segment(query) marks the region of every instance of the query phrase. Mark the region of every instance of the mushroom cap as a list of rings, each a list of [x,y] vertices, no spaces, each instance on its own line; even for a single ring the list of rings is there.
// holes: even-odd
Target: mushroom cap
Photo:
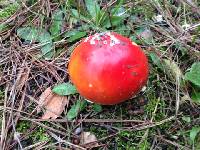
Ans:
[[[146,84],[148,77],[148,62],[147,58],[144,53],[138,45],[133,42],[129,39],[119,34],[112,32],[105,32],[103,33],[97,33],[84,39],[74,50],[70,58],[69,64],[68,68],[70,77],[73,83],[81,95],[87,99],[98,104],[109,105],[117,104],[129,99],[137,94],[142,88]]]

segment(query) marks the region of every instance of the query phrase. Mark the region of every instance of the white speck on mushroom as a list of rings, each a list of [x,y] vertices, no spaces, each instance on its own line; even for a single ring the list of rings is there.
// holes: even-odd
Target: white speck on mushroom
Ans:
[[[86,37],[84,41],[84,42],[88,42],[89,38],[90,37]]]
[[[101,34],[97,33],[91,38],[90,43],[92,45],[96,44],[95,43],[95,39],[96,40],[100,41],[101,40],[101,36],[100,38]]]
[[[95,44],[95,37],[94,37],[90,40],[90,44],[93,45]]]
[[[95,43],[95,40],[98,39],[99,39],[99,34],[97,33],[91,38],[90,43],[92,45],[96,44]]]
[[[106,35],[106,36],[110,37],[110,46],[113,46],[117,44],[120,44],[120,40],[115,37],[115,36],[110,33],[112,32],[104,32],[102,33],[98,33],[94,34],[94,35],[90,40],[90,44],[93,45],[97,44],[96,43],[95,40],[100,41],[102,40],[102,37]],[[108,44],[108,42],[106,39],[104,42],[103,40],[103,44],[106,44],[104,45]],[[90,39],[89,38],[87,38],[83,41],[86,42]]]
[[[103,44],[107,44],[107,43],[106,39],[104,42],[103,40]]]
[[[111,40],[110,45],[111,47],[115,45],[115,41]]]
[[[125,73],[123,70],[122,74],[124,75]]]
[[[107,34],[110,38],[110,42],[111,40],[110,45],[110,46],[114,46],[116,44],[120,44],[120,41],[113,35],[109,32],[107,32]]]
[[[139,46],[134,42],[132,42],[132,45]]]
[[[89,86],[90,88],[94,86],[90,83]]]

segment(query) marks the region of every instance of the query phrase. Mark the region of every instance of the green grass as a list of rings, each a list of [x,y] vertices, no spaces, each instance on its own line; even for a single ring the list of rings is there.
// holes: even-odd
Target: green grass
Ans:
[[[74,143],[73,139],[81,139],[80,135],[75,135],[74,130],[78,127],[82,128],[84,132],[90,132],[95,135],[103,146],[98,148],[100,150],[105,146],[105,149],[133,150],[166,149],[199,149],[199,122],[200,99],[199,66],[200,55],[199,52],[199,40],[200,28],[199,24],[200,16],[196,11],[200,7],[198,2],[194,1],[195,6],[191,6],[184,2],[180,1],[164,1],[158,0],[148,1],[144,0],[140,1],[134,1],[118,0],[111,5],[111,1],[95,0],[75,1],[71,0],[65,1],[55,0],[47,2],[32,0],[24,2],[30,10],[23,6],[20,2],[10,3],[0,1],[0,19],[7,23],[0,24],[0,30],[2,39],[0,47],[0,82],[2,78],[6,84],[0,85],[0,103],[2,107],[5,100],[4,89],[8,88],[5,118],[12,118],[17,119],[18,115],[23,118],[18,120],[15,127],[20,136],[25,138],[20,141],[24,148],[42,141],[47,141],[46,149],[71,148],[70,143],[80,145],[80,143]],[[71,53],[80,40],[94,33],[95,32],[114,31],[128,37],[141,46],[148,58],[150,71],[147,89],[143,92],[139,93],[137,97],[120,104],[112,106],[96,106],[95,110],[93,104],[88,103],[77,113],[80,107],[76,107],[76,101],[84,99],[79,94],[75,93],[68,93],[69,105],[65,107],[64,112],[57,118],[65,121],[52,121],[48,122],[37,120],[41,118],[43,111],[37,113],[38,100],[40,95],[46,88],[54,86],[64,82],[69,82],[68,73],[66,69]],[[30,73],[21,90],[15,89],[14,84],[19,75],[19,70],[25,66],[30,68]],[[8,135],[3,144],[7,146],[13,144],[13,126],[11,122],[6,122],[6,127],[12,127],[6,131]],[[57,140],[50,133],[51,132],[69,143],[56,144]],[[72,121],[68,122],[66,120],[70,108],[77,108],[72,111],[73,117]],[[7,22],[7,19],[16,13],[17,17]],[[155,18],[162,14],[162,21],[160,22]],[[125,120],[138,120],[138,122],[122,122]],[[107,119],[113,119],[113,122],[100,122]],[[163,123],[161,122],[173,116],[174,118]],[[87,122],[78,122],[78,119],[85,119]],[[146,102],[140,102],[140,97],[143,97]],[[19,143],[15,142],[13,146],[18,147]],[[184,27],[187,24],[189,25],[189,30]],[[20,115],[16,112],[20,109]],[[29,119],[24,121],[24,117]],[[11,107],[14,111],[11,113]],[[151,127],[152,124],[156,126]]]
[[[17,11],[20,6],[17,2],[14,3],[2,5],[5,6],[1,9],[0,10],[0,20],[3,20],[9,17],[15,13]],[[1,0],[0,3],[1,5]],[[3,0],[2,3],[4,2]],[[6,3],[6,0],[5,1]]]

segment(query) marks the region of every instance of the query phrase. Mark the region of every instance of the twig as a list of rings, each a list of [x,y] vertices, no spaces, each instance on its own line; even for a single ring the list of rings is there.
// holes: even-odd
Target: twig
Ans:
[[[45,144],[45,146],[47,142],[45,141],[41,141],[43,142],[38,142],[32,145],[26,147],[22,150],[26,150],[33,149],[34,148]]]
[[[60,143],[64,143],[70,146],[81,149],[81,150],[85,150],[87,149],[78,145],[76,145],[67,141],[64,140],[59,137],[53,133],[49,131],[48,132],[49,134]]]
[[[4,149],[4,140],[6,140],[7,133],[6,132],[6,126],[5,128],[6,122],[6,110],[7,100],[8,86],[7,86],[5,90],[5,94],[3,95],[5,95],[4,102],[3,114],[2,118],[2,122],[1,135],[1,140],[0,149],[4,150],[2,149]]]
[[[119,130],[128,131],[135,131],[142,130],[150,128],[157,126],[158,126],[165,123],[175,119],[175,116],[172,116],[168,118],[158,122],[147,124],[138,125],[134,127],[128,128],[129,129],[125,128],[121,128],[121,130],[119,127]]]
[[[192,149],[189,148],[181,145],[176,142],[173,142],[169,140],[163,138],[163,137],[156,135],[155,134],[156,137],[163,141],[175,146],[179,148],[179,149],[190,150]]]
[[[108,119],[82,119],[84,120],[80,119],[72,121],[65,119],[29,119],[32,121],[39,121],[44,122],[42,121],[55,122],[70,122],[68,123],[72,122],[76,122],[91,123],[144,123],[148,121],[136,120],[124,120]],[[22,117],[20,120],[24,120]]]

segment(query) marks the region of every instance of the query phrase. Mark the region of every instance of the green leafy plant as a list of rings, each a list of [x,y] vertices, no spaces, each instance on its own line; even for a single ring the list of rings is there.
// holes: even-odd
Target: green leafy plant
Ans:
[[[22,27],[24,28],[19,28],[17,31],[17,35],[21,38],[31,42],[39,42],[41,45],[41,51],[44,58],[48,59],[52,58],[53,54],[52,47],[53,49],[53,44],[51,36],[46,30],[33,27]]]
[[[200,62],[197,62],[193,64],[190,69],[189,72],[188,71],[185,75],[185,79],[188,80],[194,84],[200,87]]]
[[[163,71],[164,71],[164,66],[159,57],[156,53],[152,52],[150,54],[149,52],[150,59],[151,59],[153,64]]]
[[[38,42],[41,46],[41,50],[42,56],[46,59],[51,59],[55,54],[54,49],[53,49],[55,45],[54,42],[60,40],[61,36],[61,30],[64,19],[64,14],[62,10],[60,9],[58,9],[53,13],[52,18],[52,23],[50,27],[49,31],[46,30],[42,28],[33,27],[29,26],[28,27],[24,27],[17,29],[17,35],[21,38],[27,41],[32,42]],[[69,38],[66,40],[69,42],[73,42],[85,36],[86,36],[87,33],[82,31],[76,30],[71,30],[73,31],[68,31],[61,37],[65,38]]]
[[[200,91],[196,91],[198,92],[193,91],[191,98],[192,98],[193,102],[199,103],[200,105]]]
[[[71,30],[71,31],[65,33],[63,36],[66,37],[68,42],[73,42],[81,38],[86,36],[88,34],[86,32],[82,31],[75,30]]]
[[[75,85],[74,87],[71,83],[64,83],[54,86],[54,88],[52,90],[53,92],[59,95],[63,96],[66,95],[64,96],[69,95],[76,94],[77,92],[76,87],[75,89]]]
[[[70,9],[72,16],[73,17],[78,20],[79,19],[80,19],[90,24],[89,26],[93,28],[94,29],[100,30],[104,30],[107,28],[114,27],[112,26],[117,26],[123,23],[123,20],[127,17],[126,12],[126,11],[122,6],[123,0],[120,1],[118,5],[111,10],[107,10],[110,8],[102,8],[102,10],[96,0],[86,0],[85,2],[86,8],[86,12],[82,11],[81,12],[77,9],[72,8]]]
[[[102,110],[102,106],[98,104],[93,104],[93,106],[92,107],[95,112],[101,112]]]
[[[194,143],[195,139],[200,131],[200,127],[193,127],[190,131],[190,138],[193,143]]]
[[[195,64],[194,62],[188,72],[186,72],[185,76],[185,80],[187,80],[194,84],[192,91],[191,97],[193,101],[193,102],[198,103],[200,104],[200,62],[196,62]]]
[[[68,120],[71,120],[75,118],[75,116],[76,118],[80,111],[81,111],[86,107],[87,103],[86,101],[77,100],[75,104],[73,105],[72,106],[68,112],[67,111],[67,116],[66,116]]]
[[[28,130],[30,126],[30,122],[26,121],[20,121],[16,128],[17,131],[20,132],[27,132],[27,130]]]
[[[61,32],[62,24],[64,20],[62,19],[64,19],[63,15],[63,11],[60,9],[58,9],[53,13],[52,18],[52,23],[50,29],[51,36],[54,37],[55,42],[57,40],[59,40],[59,35]]]
[[[187,116],[184,116],[183,115],[182,120],[188,123],[190,123],[191,122],[191,118]]]
[[[46,133],[46,129],[42,127],[38,126],[40,127],[37,127],[37,130],[33,132],[30,136],[30,137],[34,142],[39,141],[49,141],[50,139],[49,135]]]

